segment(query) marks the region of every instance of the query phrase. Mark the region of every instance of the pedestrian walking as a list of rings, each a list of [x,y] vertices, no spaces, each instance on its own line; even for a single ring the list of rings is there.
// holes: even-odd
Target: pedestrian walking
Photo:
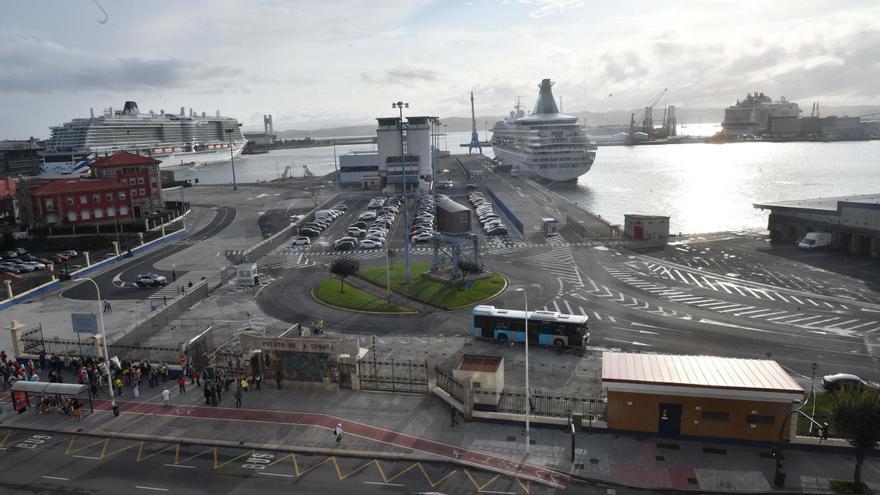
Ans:
[[[112,313],[112,306],[109,300],[107,299],[105,299],[104,304],[104,313]]]
[[[235,405],[236,408],[240,408],[242,403],[242,391],[240,387],[236,387],[236,388],[233,395],[234,395]]]
[[[186,388],[185,387],[186,381],[182,374],[178,379],[179,391],[182,394],[186,392]]]
[[[201,372],[199,371],[195,371],[193,374],[197,386],[201,387],[200,379],[201,377]]]
[[[215,392],[217,399],[217,403],[222,402],[222,398],[221,391],[222,388],[219,382],[213,387],[214,394]]]
[[[452,405],[450,405],[450,409],[451,427],[455,427],[457,423],[456,422],[456,418],[457,412],[456,408]]]
[[[261,374],[257,374],[254,378],[254,380],[256,388],[257,391],[261,390],[261,386],[262,376]]]
[[[132,386],[133,395],[135,399],[139,398],[140,393],[139,390],[139,382],[134,382]]]
[[[162,394],[163,404],[165,407],[169,407],[170,405],[171,392],[166,388],[163,389]]]
[[[337,423],[336,427],[334,429],[334,434],[336,437],[336,444],[340,443],[343,435],[343,429],[341,423]]]
[[[114,388],[115,386],[117,396],[122,397],[123,383],[121,379],[117,377],[114,382]]]
[[[210,387],[211,386],[206,385],[203,390],[203,393],[206,401],[206,405],[210,405],[211,392]]]
[[[249,387],[248,381],[247,379],[243,377],[240,382],[240,388],[246,393],[248,390],[248,385]]]
[[[281,385],[282,379],[282,371],[280,368],[275,371],[275,380],[277,385],[277,389],[280,390],[282,389],[282,383]]]

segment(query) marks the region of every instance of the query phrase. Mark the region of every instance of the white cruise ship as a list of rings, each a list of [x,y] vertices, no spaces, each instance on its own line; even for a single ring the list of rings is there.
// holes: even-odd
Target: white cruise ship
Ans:
[[[584,130],[577,123],[578,117],[560,113],[552,93],[552,82],[548,79],[543,79],[540,85],[539,97],[532,113],[527,117],[519,106],[504,120],[497,123],[493,129],[492,145],[495,156],[504,164],[512,167],[527,175],[559,182],[573,181],[590,170],[596,155],[595,146],[591,143]]]
[[[723,131],[726,136],[735,137],[763,134],[769,131],[770,119],[774,117],[798,117],[801,112],[797,103],[787,101],[784,96],[779,101],[774,101],[763,93],[749,93],[743,101],[737,100],[736,104],[725,109],[725,115],[722,124]]]
[[[59,126],[51,128],[51,136],[44,147],[42,168],[44,175],[53,176],[85,172],[92,161],[99,156],[120,151],[126,151],[152,157],[162,161],[161,167],[201,164],[229,160],[231,154],[239,155],[247,142],[236,119],[221,116],[211,117],[195,115],[192,111],[187,116],[182,107],[180,114],[155,113],[141,114],[135,102],[128,101],[121,111],[110,108],[99,117],[78,118]]]

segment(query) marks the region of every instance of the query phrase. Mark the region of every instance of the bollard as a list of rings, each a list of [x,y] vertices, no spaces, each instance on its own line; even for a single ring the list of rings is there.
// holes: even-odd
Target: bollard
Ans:
[[[115,255],[118,256],[120,255],[119,242],[117,241],[112,241],[113,246]]]
[[[91,266],[90,259],[90,254],[88,251],[84,251],[86,252],[83,252],[85,264],[87,268],[88,267]]]
[[[139,242],[140,246],[143,246],[144,244],[144,234],[141,232],[142,233],[138,233],[139,238]]]
[[[6,289],[6,294],[8,299],[12,299],[14,296],[11,283],[12,284],[11,280],[4,280],[4,282]]]

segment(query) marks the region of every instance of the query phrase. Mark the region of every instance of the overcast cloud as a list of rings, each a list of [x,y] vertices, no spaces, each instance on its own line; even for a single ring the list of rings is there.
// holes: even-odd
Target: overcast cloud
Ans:
[[[260,127],[262,113],[274,113],[277,129],[366,124],[389,112],[391,101],[409,101],[412,113],[460,117],[469,114],[469,92],[474,90],[478,114],[504,115],[519,95],[530,108],[540,78],[551,77],[567,111],[608,111],[642,107],[667,87],[666,103],[681,106],[723,108],[752,90],[797,101],[807,109],[813,100],[827,105],[880,104],[880,5],[870,1],[685,1],[525,0],[417,1],[413,0],[255,1],[214,0],[129,2],[99,0],[109,18],[90,0],[30,1],[0,5],[0,138],[47,137],[50,126],[133,99],[142,110],[178,110],[181,106],[238,117],[248,128]]]

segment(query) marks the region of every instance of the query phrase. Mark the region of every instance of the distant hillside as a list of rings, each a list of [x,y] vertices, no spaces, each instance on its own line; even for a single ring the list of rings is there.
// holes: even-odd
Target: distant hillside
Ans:
[[[288,139],[309,137],[318,138],[375,135],[376,124],[369,124],[310,130],[288,130],[277,132],[280,139]],[[595,112],[582,111],[568,113],[579,117],[581,123],[590,126],[628,124],[633,113],[637,122],[642,120],[643,109],[625,111]],[[719,123],[723,120],[724,110],[715,108],[688,108],[678,107],[677,112],[678,124],[711,123]],[[834,106],[820,107],[821,115],[857,116],[880,112],[880,105],[857,105],[855,106]],[[448,132],[466,132],[471,130],[472,126],[470,117],[448,117],[440,119]],[[493,116],[480,116],[476,117],[478,130],[482,133],[488,124],[489,129],[505,116],[497,115]],[[663,107],[654,107],[654,122],[659,125],[663,118]],[[802,105],[803,115],[809,115],[810,107]]]

